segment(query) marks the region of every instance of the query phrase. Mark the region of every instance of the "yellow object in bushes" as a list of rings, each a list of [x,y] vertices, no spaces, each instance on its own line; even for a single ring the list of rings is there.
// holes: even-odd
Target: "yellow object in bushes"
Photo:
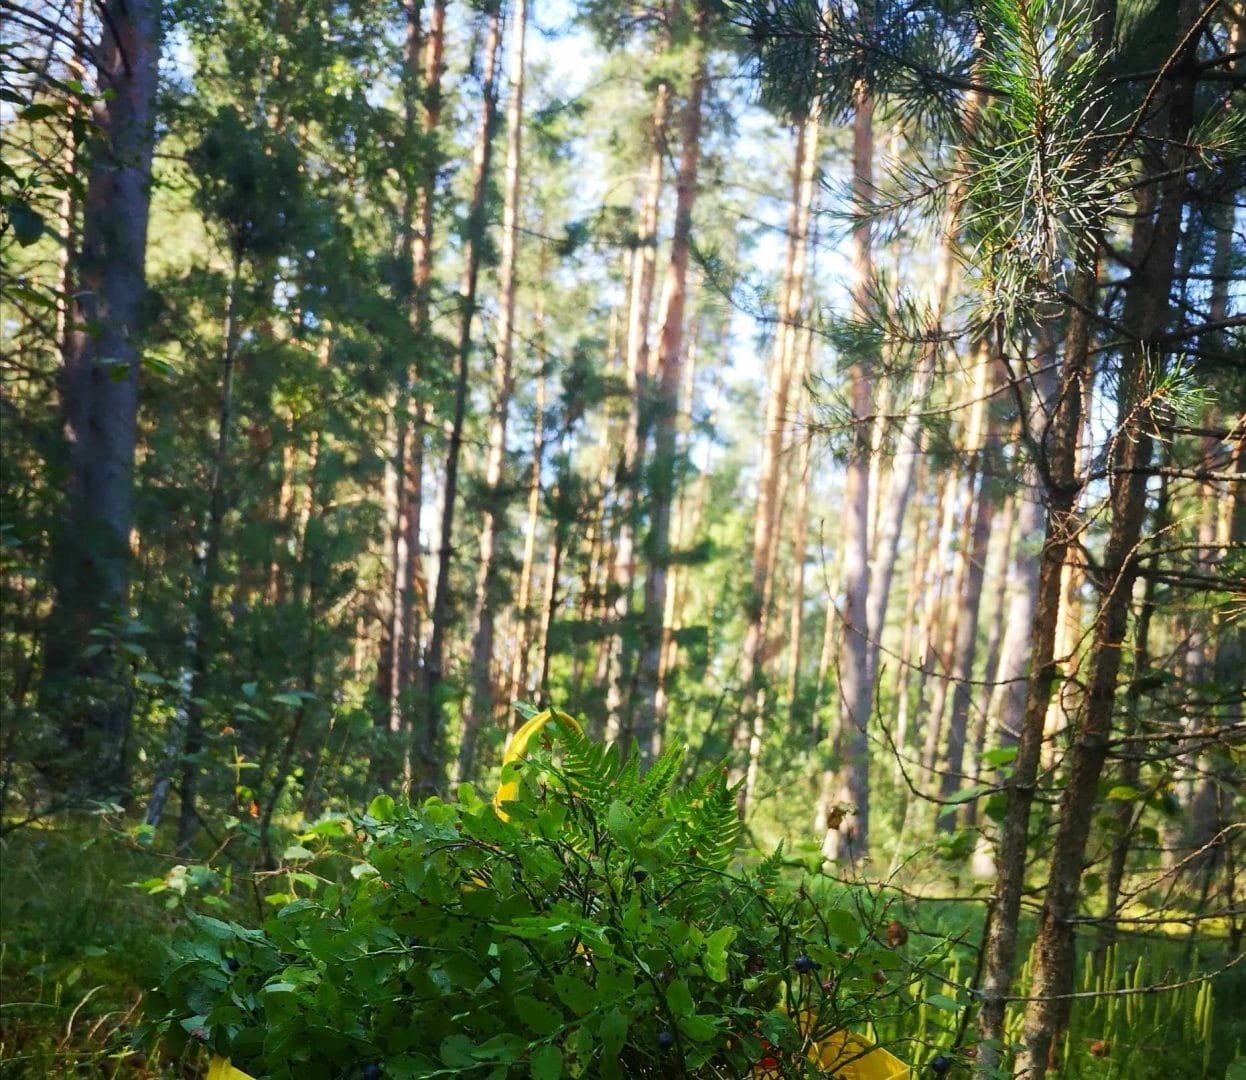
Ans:
[[[234,1068],[229,1060],[214,1056],[208,1070],[206,1080],[255,1080],[251,1076],[238,1069]]]
[[[551,721],[579,735],[583,732],[577,721],[567,713],[554,709],[546,709],[528,720],[515,731],[509,742],[503,758],[503,767],[516,762],[524,757],[533,738]],[[500,817],[505,820],[509,817],[502,808],[503,803],[516,800],[518,796],[519,784],[518,780],[512,780],[501,784],[494,797],[494,805]]]

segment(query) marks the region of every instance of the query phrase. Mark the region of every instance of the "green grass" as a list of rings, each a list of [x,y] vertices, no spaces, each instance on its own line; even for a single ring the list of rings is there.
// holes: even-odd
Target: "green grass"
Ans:
[[[137,847],[95,819],[21,828],[0,841],[0,865],[4,881],[0,893],[0,1071],[5,1077],[102,1076],[136,1077],[194,1075],[147,1061],[128,1047],[129,1028],[137,1016],[144,987],[149,985],[165,940],[177,930],[177,914],[157,898],[126,884],[166,873],[175,863]]]

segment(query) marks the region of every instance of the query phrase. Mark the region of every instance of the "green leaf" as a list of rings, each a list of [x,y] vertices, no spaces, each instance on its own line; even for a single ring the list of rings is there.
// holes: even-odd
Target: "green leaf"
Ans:
[[[61,104],[55,104],[43,102],[37,102],[28,106],[19,113],[19,118],[24,121],[32,122],[52,116],[62,114],[65,110],[65,106]]]
[[[727,948],[734,939],[737,932],[736,927],[728,925],[720,928],[712,933],[706,940],[706,949],[704,959],[706,973],[714,982],[724,982],[727,978],[726,955]]]
[[[678,1018],[692,1015],[695,1010],[694,1002],[686,982],[682,979],[676,979],[668,987],[666,993],[666,1000],[672,1014]]]
[[[997,768],[1011,763],[1015,760],[1017,753],[1017,746],[1006,746],[992,749],[983,753],[981,757],[981,762],[989,767]]]
[[[625,1040],[628,1026],[627,1016],[618,1008],[613,1008],[606,1013],[601,1022],[599,1033],[602,1053],[602,1057],[606,1060],[614,1060],[619,1053]]]
[[[546,1044],[536,1051],[532,1058],[530,1069],[531,1080],[559,1080],[563,1073],[563,1055],[558,1046],[551,1044]]]
[[[982,784],[978,784],[954,795],[947,800],[948,804],[952,805],[956,805],[972,801],[985,794],[991,793],[994,789],[993,785]]]
[[[693,1015],[679,1018],[677,1022],[680,1031],[694,1041],[701,1042],[710,1041],[717,1033],[718,1029],[716,1024],[710,1017]]]
[[[1107,795],[1107,799],[1111,801],[1130,801],[1137,798],[1141,793],[1138,789],[1128,785],[1119,785],[1110,789]]]
[[[553,979],[554,989],[561,1003],[575,1015],[582,1016],[589,1012],[596,1006],[599,996],[597,989],[582,980],[563,974],[556,974]]]
[[[564,1024],[564,1018],[560,1010],[550,1004],[531,997],[522,997],[515,1001],[516,1012],[527,1027],[536,1034],[542,1036],[550,1035],[559,1030]]]
[[[393,798],[387,794],[377,794],[370,803],[367,810],[367,815],[377,821],[384,822],[392,820],[395,812],[395,803]]]
[[[937,1009],[945,1011],[956,1012],[960,1010],[960,1005],[952,998],[946,995],[939,994],[935,994],[925,998],[925,1003]]]
[[[454,1034],[443,1039],[439,1048],[439,1057],[444,1064],[453,1068],[462,1068],[476,1064],[472,1055],[472,1041],[462,1034]]]

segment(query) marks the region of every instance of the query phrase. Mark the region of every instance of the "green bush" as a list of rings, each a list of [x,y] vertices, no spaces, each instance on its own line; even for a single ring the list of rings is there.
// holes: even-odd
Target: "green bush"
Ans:
[[[178,943],[159,990],[149,995],[142,1037],[176,1051],[195,1038],[257,1077],[602,1077],[745,1076],[761,1061],[777,1076],[813,1075],[809,1047],[834,1031],[862,1025],[882,1009],[911,1008],[907,962],[875,932],[884,915],[863,892],[780,886],[781,853],[746,871],[732,865],[740,830],[733,793],[721,768],[679,784],[681,754],[669,751],[642,777],[636,763],[564,730],[558,758],[545,751],[503,770],[503,781],[519,780],[518,792],[503,814],[465,785],[453,805],[434,798],[412,809],[381,795],[358,820],[320,825],[317,834],[345,826],[345,834],[308,865],[325,869],[327,858],[355,859],[351,876],[283,906],[259,929],[194,915],[191,936]]]

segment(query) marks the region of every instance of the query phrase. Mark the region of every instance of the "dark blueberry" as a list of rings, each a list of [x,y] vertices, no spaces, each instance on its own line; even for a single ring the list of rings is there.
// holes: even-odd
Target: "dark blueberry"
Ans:
[[[378,1064],[372,1063],[364,1064],[361,1074],[363,1080],[380,1080],[383,1076],[383,1070]]]
[[[796,957],[793,962],[793,966],[796,971],[803,975],[812,973],[818,966],[814,960],[803,954]]]
[[[944,1055],[936,1055],[929,1063],[931,1070],[937,1075],[941,1076],[950,1070],[953,1064],[950,1058]]]
[[[413,935],[406,938],[406,942],[407,946],[413,948],[417,947],[420,943],[420,939],[416,936]]]
[[[658,1033],[657,1038],[658,1047],[664,1050],[668,1049],[674,1044],[675,1038],[671,1031],[663,1030]]]
[[[633,874],[634,880],[638,883],[643,883],[647,878],[649,876],[647,871],[643,869],[636,869]]]
[[[237,972],[240,968],[240,963],[235,957],[228,957],[226,960],[226,965],[230,972]]]

